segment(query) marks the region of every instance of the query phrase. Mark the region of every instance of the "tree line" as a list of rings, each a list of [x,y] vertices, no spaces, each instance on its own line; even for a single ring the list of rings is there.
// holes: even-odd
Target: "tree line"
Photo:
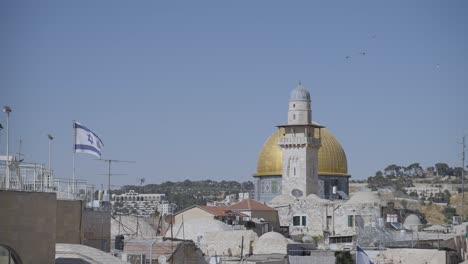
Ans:
[[[254,188],[254,184],[250,181],[241,182],[233,181],[229,181],[221,180],[223,181],[204,180],[196,181],[187,180],[183,181],[177,182],[168,181],[158,184],[150,184],[138,186],[139,185],[126,185],[114,193],[119,194],[128,192],[129,190],[133,190],[138,193],[152,193],[165,194],[166,198],[169,202],[177,204],[177,211],[194,205],[206,205],[207,201],[212,201],[230,194],[237,194],[241,192],[253,192]]]
[[[413,163],[407,166],[402,166],[394,164],[389,165],[382,171],[380,170],[376,172],[374,176],[368,177],[367,182],[369,187],[374,190],[380,187],[384,187],[388,186],[393,187],[397,190],[403,190],[404,187],[413,187],[413,179],[422,179],[436,176],[440,177],[449,176],[453,176],[460,177],[464,172],[463,167],[451,167],[445,163],[437,163],[424,169],[419,163]]]

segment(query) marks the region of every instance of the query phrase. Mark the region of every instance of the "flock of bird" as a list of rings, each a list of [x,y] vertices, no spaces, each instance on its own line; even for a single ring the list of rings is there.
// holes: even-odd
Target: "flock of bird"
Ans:
[[[368,53],[364,50],[363,50],[359,52],[355,55],[360,56],[364,56]],[[352,56],[350,55],[346,55],[344,58],[347,60],[351,59]],[[377,35],[375,34],[370,35],[371,39],[376,39]],[[438,71],[439,70],[441,66],[440,64],[436,64],[435,67]]]
[[[356,54],[359,56],[365,56],[367,54],[365,50],[363,50],[359,52]],[[352,57],[351,55],[348,55],[344,57],[346,58],[344,59],[348,60]],[[376,39],[376,34],[372,34],[371,37],[371,39]]]

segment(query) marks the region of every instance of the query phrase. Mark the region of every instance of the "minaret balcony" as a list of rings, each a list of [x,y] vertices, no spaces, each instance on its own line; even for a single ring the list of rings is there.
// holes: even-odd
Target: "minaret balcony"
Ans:
[[[283,147],[289,147],[299,145],[311,145],[314,147],[318,147],[321,145],[321,141],[319,138],[305,137],[280,137],[278,141],[278,146]]]

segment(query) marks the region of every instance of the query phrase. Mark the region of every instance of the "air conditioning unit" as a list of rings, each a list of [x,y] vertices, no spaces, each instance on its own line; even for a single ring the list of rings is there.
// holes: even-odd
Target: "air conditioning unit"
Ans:
[[[462,224],[463,221],[462,216],[453,216],[453,223],[454,225],[458,225]]]

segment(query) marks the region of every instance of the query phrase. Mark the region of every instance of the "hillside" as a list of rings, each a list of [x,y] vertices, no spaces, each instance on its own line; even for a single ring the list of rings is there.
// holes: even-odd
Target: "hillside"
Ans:
[[[220,200],[224,199],[225,196],[231,194],[237,194],[241,192],[253,192],[254,188],[254,184],[249,181],[245,182],[229,181],[219,181],[208,180],[194,181],[187,180],[180,182],[175,182],[167,181],[160,184],[149,184],[141,186],[129,185],[124,186],[119,190],[115,191],[115,193],[119,194],[127,192],[130,190],[140,193],[154,193],[165,194],[168,200],[169,201],[177,204],[179,210],[186,208],[193,205],[205,205],[207,201]]]

